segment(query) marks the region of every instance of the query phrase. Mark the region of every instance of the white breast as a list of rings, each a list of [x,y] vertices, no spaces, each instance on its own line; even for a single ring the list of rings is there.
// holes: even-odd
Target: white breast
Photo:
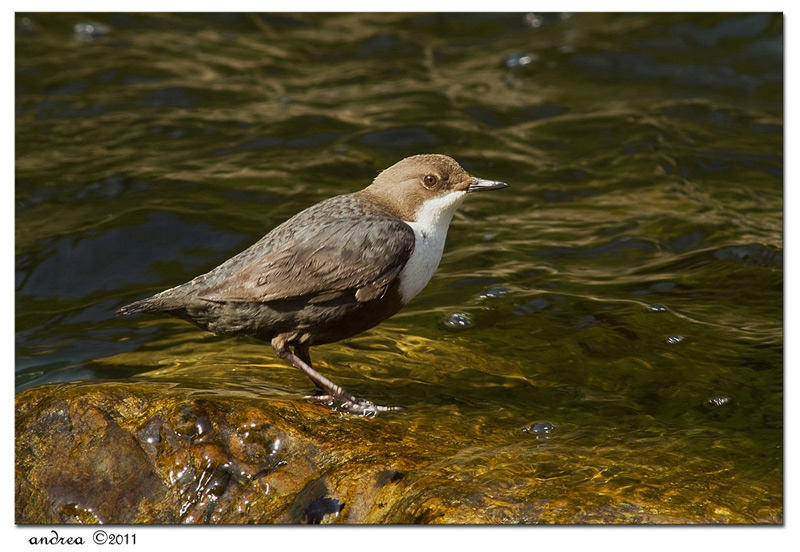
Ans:
[[[466,196],[466,192],[452,192],[446,195],[426,201],[416,214],[416,220],[412,222],[405,221],[414,230],[415,240],[414,249],[406,265],[399,275],[401,296],[404,303],[408,303],[413,298],[426,286],[438,266],[442,256],[448,228],[454,213]]]

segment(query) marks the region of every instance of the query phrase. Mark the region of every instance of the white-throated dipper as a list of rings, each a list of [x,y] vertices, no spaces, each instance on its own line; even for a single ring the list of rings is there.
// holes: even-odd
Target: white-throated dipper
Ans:
[[[454,213],[469,193],[508,187],[506,183],[474,178],[449,156],[432,154],[411,156],[382,171],[368,187],[356,193],[339,195],[308,208],[281,224],[249,248],[210,271],[190,281],[119,309],[116,314],[153,313],[181,318],[220,336],[248,335],[271,344],[277,355],[309,377],[324,394],[313,399],[339,406],[348,412],[371,416],[403,407],[378,405],[355,397],[313,369],[309,347],[342,340],[363,332],[395,314],[425,287],[441,260],[447,231]]]

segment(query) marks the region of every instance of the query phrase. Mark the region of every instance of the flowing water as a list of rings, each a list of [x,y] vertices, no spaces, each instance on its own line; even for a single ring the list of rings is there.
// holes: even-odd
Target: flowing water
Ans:
[[[452,222],[442,263],[428,287],[395,318],[356,338],[312,350],[317,368],[358,395],[411,408],[409,419],[428,416],[442,433],[464,436],[464,448],[442,470],[468,469],[489,456],[506,458],[487,478],[487,487],[523,473],[542,481],[542,491],[603,485],[604,491],[664,501],[705,521],[775,523],[783,520],[783,18],[778,14],[135,14],[16,14],[16,389],[49,382],[132,378],[175,381],[224,393],[249,392],[302,399],[311,383],[257,341],[220,339],[179,321],[142,317],[114,318],[121,305],[191,279],[243,249],[294,213],[329,196],[361,189],[382,169],[411,154],[433,152],[453,155],[472,175],[509,182],[509,189],[470,197]]]

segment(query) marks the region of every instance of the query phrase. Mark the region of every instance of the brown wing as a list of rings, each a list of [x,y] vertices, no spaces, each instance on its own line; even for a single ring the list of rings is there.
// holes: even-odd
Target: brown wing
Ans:
[[[208,287],[197,295],[203,299],[222,302],[268,302],[302,297],[313,303],[349,296],[360,302],[380,297],[398,276],[413,251],[415,238],[412,229],[402,221],[391,217],[364,212],[362,205],[353,204],[351,199],[340,201],[341,205],[329,201],[325,210],[319,205],[303,212],[275,230],[274,240],[268,236],[240,255],[244,262],[233,262],[236,269],[213,282],[207,281]],[[266,251],[262,256],[256,252],[259,245]],[[341,210],[330,213],[332,204]],[[271,243],[280,243],[277,247],[271,249]],[[221,275],[227,271],[211,271]]]

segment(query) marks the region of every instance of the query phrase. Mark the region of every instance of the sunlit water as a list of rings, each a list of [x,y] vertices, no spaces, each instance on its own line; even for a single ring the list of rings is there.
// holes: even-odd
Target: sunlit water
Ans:
[[[470,436],[463,450],[441,460],[451,470],[494,459],[486,487],[521,473],[538,479],[541,498],[567,487],[590,494],[598,483],[626,498],[665,499],[679,511],[707,521],[768,522],[782,521],[783,443],[783,25],[780,15],[583,14],[405,15],[74,15],[16,14],[16,389],[66,380],[150,378],[228,392],[297,398],[310,393],[310,382],[256,341],[218,339],[185,323],[144,317],[115,319],[113,312],[123,304],[184,281],[219,264],[298,211],[329,196],[361,189],[383,168],[412,153],[437,152],[452,155],[476,176],[509,182],[509,189],[468,198],[451,226],[444,258],[432,282],[401,314],[362,336],[311,351],[320,370],[358,395],[411,408],[408,420],[430,417],[438,431]]]

